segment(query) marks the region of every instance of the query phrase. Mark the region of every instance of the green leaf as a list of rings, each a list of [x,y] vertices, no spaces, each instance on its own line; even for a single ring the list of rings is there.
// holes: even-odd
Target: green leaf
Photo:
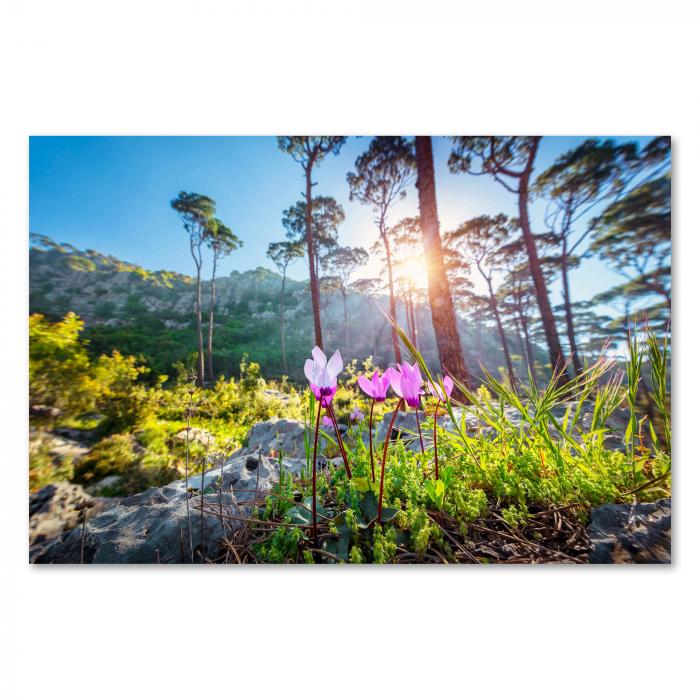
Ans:
[[[657,452],[658,452],[660,448],[658,438],[651,421],[647,424],[649,425],[650,436],[653,444]]]
[[[370,482],[368,478],[360,477],[353,477],[350,482],[361,492],[365,492],[371,490],[371,486]]]
[[[389,507],[384,507],[382,510],[382,520],[381,518],[382,523],[386,523],[395,518],[399,511],[400,510],[395,508]]]
[[[371,490],[364,493],[359,505],[362,512],[368,522],[376,518],[378,513],[378,498]]]
[[[311,511],[313,502],[311,497],[306,497],[303,501],[303,507],[299,505],[294,506],[287,511],[287,515],[290,516],[290,522],[294,524],[306,525],[312,523],[313,516]],[[317,497],[317,515],[319,519],[322,517],[328,517],[328,512],[320,503],[320,501]]]
[[[434,482],[435,484],[435,499],[441,502],[444,496],[445,490],[445,483],[439,479]]]

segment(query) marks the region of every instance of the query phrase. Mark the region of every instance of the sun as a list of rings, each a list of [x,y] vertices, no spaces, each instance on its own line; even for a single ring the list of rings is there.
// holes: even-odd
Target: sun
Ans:
[[[408,259],[397,264],[396,269],[397,277],[401,277],[409,280],[412,286],[416,288],[425,289],[428,285],[426,265],[423,257],[418,256]]]

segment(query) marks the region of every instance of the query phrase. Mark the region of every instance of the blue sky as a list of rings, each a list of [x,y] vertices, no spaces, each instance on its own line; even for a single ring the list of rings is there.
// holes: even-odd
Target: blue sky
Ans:
[[[221,275],[258,266],[273,267],[266,257],[268,243],[285,237],[281,222],[282,211],[300,198],[304,185],[301,167],[277,148],[275,137],[40,137],[30,137],[30,230],[83,249],[90,247],[151,269],[167,269],[185,273],[194,272],[185,233],[169,202],[180,190],[197,191],[216,200],[218,216],[244,240],[244,246],[220,265]],[[447,167],[450,141],[435,137],[434,146],[438,208],[442,231],[451,230],[463,221],[479,214],[516,214],[517,198],[488,176],[451,175]],[[370,246],[377,237],[370,208],[349,201],[346,175],[369,142],[369,137],[350,137],[337,157],[328,157],[314,173],[314,195],[332,195],[343,205],[347,218],[340,230],[340,244]],[[596,261],[587,261],[571,275],[573,299],[586,299],[618,282],[620,278]],[[580,143],[587,137],[544,137],[536,163],[537,172],[551,164],[558,155]],[[411,185],[406,198],[392,210],[392,220],[417,214],[417,194]],[[543,230],[543,206],[535,201],[531,209],[533,230]],[[290,270],[290,275],[299,279],[307,276],[301,261]],[[359,276],[378,274],[380,264],[374,260]],[[553,303],[560,303],[559,285],[553,285]]]

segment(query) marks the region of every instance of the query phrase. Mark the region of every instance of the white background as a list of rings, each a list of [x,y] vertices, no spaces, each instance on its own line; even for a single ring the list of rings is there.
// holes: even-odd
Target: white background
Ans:
[[[0,691],[4,698],[240,697],[326,698],[449,697],[587,698],[592,697],[697,698],[698,614],[698,519],[697,396],[699,199],[698,22],[686,2],[588,0],[581,2],[507,0],[498,2],[279,2],[3,1],[0,19],[1,325],[1,403]],[[106,567],[28,567],[26,518],[27,404],[27,137],[31,134],[164,134],[397,133],[671,134],[674,139],[674,380],[675,434],[674,565],[666,568],[370,568],[355,569]]]

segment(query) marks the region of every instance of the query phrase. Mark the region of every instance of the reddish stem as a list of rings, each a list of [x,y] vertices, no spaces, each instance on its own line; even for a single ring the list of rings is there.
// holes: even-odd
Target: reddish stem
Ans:
[[[319,425],[321,412],[321,402],[319,401],[315,430],[313,454],[312,477],[312,530],[314,542],[317,543],[317,517],[316,494],[316,461]]]
[[[418,431],[418,432],[421,448],[422,453],[424,454],[425,450],[424,451],[424,446],[421,429],[418,412],[420,408],[416,407],[415,412]]]
[[[438,456],[437,445],[437,418],[440,401],[438,398],[435,410],[434,421],[434,449],[435,471],[435,479],[437,480],[439,477]]]
[[[392,416],[385,440],[382,460],[380,478],[380,487],[378,505],[378,511],[377,520],[381,525],[383,490],[384,484],[385,467],[388,447],[395,419],[403,400],[399,400]]]
[[[375,475],[373,446],[372,426],[373,428],[373,411],[375,404],[375,400],[373,397],[371,404],[369,420],[369,446],[371,462],[371,469],[372,481],[376,482]]]
[[[343,441],[340,434],[337,421],[332,404],[330,404],[327,409],[333,423],[335,430],[339,446],[344,463],[345,468],[348,479],[352,479],[352,474],[349,465],[348,460]]]

